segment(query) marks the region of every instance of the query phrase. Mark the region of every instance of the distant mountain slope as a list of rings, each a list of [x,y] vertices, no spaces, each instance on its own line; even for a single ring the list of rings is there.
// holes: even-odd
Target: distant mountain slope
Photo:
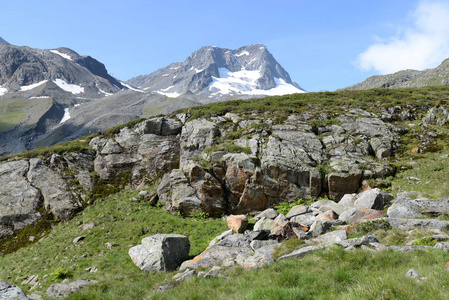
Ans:
[[[429,86],[449,85],[449,59],[445,59],[438,67],[421,71],[413,70],[405,70],[397,72],[393,74],[374,76],[370,77],[363,82],[344,88],[348,90],[361,90],[375,88],[405,88]]]
[[[1,38],[0,43],[0,106],[1,110],[0,115],[0,155],[16,153],[39,146],[39,140],[60,127],[61,122],[70,118],[69,109],[79,105],[98,101],[106,96],[111,95],[127,88],[109,74],[103,64],[90,56],[82,56],[69,48],[61,48],[46,50],[11,45]],[[59,142],[65,138],[68,133],[59,130],[59,136],[52,139],[53,143]],[[117,119],[118,123],[122,119]]]
[[[62,95],[82,97],[97,98],[120,91],[123,87],[120,82],[108,74],[104,65],[90,56],[81,56],[73,50],[66,48],[60,48],[49,50],[44,50],[25,47],[21,47],[3,43],[0,43],[0,96],[12,93],[16,93],[15,97],[27,97],[54,96],[55,88]],[[36,93],[29,93],[32,89]]]
[[[1,37],[0,38],[0,43],[9,44],[8,42]]]
[[[187,94],[201,96],[197,99],[203,103],[212,102],[219,100],[240,98],[242,96],[279,95],[305,92],[295,83],[291,79],[288,73],[275,59],[264,45],[250,45],[233,50],[211,46],[212,47],[203,47],[196,51],[183,62],[173,63],[148,75],[144,75],[133,78],[127,82],[147,92],[154,92],[171,97],[181,97]]]

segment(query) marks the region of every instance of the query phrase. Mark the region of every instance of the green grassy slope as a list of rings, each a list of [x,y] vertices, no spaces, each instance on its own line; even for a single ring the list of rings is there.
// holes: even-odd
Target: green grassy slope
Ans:
[[[38,118],[49,109],[52,104],[52,100],[48,98],[42,99],[5,99],[1,98],[0,101],[0,132],[7,131],[15,128],[19,124],[28,120],[29,119],[35,119],[37,115]],[[39,116],[40,111],[43,113]]]

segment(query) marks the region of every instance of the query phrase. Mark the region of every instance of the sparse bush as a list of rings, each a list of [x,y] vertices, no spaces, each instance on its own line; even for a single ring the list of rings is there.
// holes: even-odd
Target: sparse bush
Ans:
[[[49,274],[49,278],[51,282],[58,282],[64,280],[62,279],[71,278],[73,275],[73,273],[67,269],[62,267],[57,267],[53,272]]]

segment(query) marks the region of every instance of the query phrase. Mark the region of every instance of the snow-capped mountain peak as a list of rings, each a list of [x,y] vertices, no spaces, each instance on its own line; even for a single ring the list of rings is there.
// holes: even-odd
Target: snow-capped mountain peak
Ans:
[[[132,78],[127,82],[148,92],[153,92],[171,97],[178,97],[187,93],[192,93],[200,97],[200,102],[209,102],[237,98],[245,96],[279,95],[305,92],[297,84],[293,83],[289,75],[285,70],[274,58],[264,45],[257,44],[245,46],[235,50],[211,46],[203,47],[192,53],[183,63],[174,63],[151,74]]]

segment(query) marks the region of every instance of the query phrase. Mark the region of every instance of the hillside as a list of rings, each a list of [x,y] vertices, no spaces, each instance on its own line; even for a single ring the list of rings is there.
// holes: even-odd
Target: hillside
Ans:
[[[362,90],[376,88],[416,88],[428,86],[440,86],[449,84],[449,59],[445,59],[438,67],[421,71],[413,70],[404,70],[391,74],[375,76],[370,77],[362,82],[346,88],[348,90]]]
[[[47,297],[45,292],[49,286],[63,280],[91,279],[99,281],[72,295],[69,299],[124,299],[141,298],[168,299],[224,299],[286,298],[325,299],[429,298],[446,294],[446,271],[443,266],[449,259],[446,249],[447,212],[435,209],[426,212],[422,210],[411,219],[393,217],[395,200],[423,203],[431,199],[445,207],[449,193],[446,177],[448,153],[449,87],[426,87],[417,89],[382,89],[299,94],[223,102],[182,109],[167,115],[141,119],[70,142],[2,158],[0,165],[0,220],[1,248],[0,280],[20,286],[28,294],[36,293]],[[235,258],[233,267],[222,267],[220,271],[226,278],[195,278],[179,282],[172,279],[175,273],[145,273],[132,264],[127,251],[144,237],[158,233],[178,233],[188,235],[191,243],[190,258],[201,261],[201,253],[213,238],[226,230],[226,223],[219,217],[230,214],[244,214],[250,217],[250,230],[255,230],[256,214],[272,207],[288,216],[289,210],[296,205],[307,207],[309,219],[298,218],[288,224],[299,222],[304,233],[301,238],[292,238],[292,231],[277,235],[270,243],[283,241],[274,259],[295,251],[317,246],[315,239],[327,231],[323,228],[318,235],[317,224],[329,224],[329,233],[345,231],[345,239],[375,237],[381,250],[366,242],[347,250],[349,245],[317,248],[305,257],[279,260],[247,272],[245,263],[254,253]],[[379,187],[386,201],[363,211],[375,214],[375,221],[366,227],[351,222],[362,211],[352,207],[354,214],[344,219],[343,201],[364,190],[376,192]],[[316,223],[317,216],[328,211],[324,206],[332,206],[334,221]],[[403,278],[409,268],[416,268],[426,279]],[[244,244],[242,235],[234,234],[235,242]],[[409,226],[421,221],[419,230]],[[432,248],[442,242],[442,248]]]

